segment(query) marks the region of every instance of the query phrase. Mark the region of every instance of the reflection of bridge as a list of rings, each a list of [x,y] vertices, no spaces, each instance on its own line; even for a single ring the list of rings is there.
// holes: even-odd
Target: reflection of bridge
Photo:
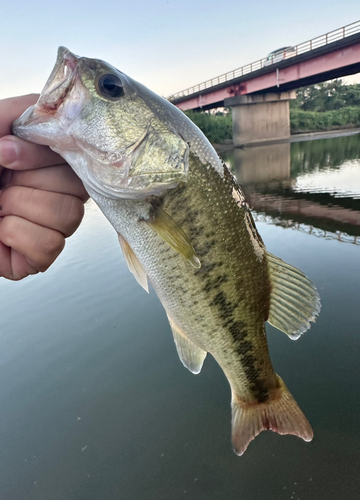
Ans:
[[[232,71],[170,96],[169,100],[182,110],[197,109],[208,109],[225,106],[233,106],[233,139],[235,145],[268,140],[286,138],[290,136],[289,108],[289,99],[294,98],[293,89],[339,77],[360,72],[360,20],[352,24],[298,45],[294,49],[294,56],[267,65],[267,60],[263,59]]]
[[[337,231],[336,232],[324,230],[313,226],[297,222],[290,220],[285,220],[280,217],[274,217],[267,215],[259,213],[253,212],[253,216],[255,221],[280,226],[284,228],[290,228],[296,230],[321,238],[337,240],[337,241],[354,244],[356,245],[360,245],[360,236],[352,236],[345,232]]]
[[[360,199],[349,196],[335,196],[329,192],[319,190],[319,192],[294,190],[294,171],[301,171],[301,165],[294,160],[299,157],[299,144],[293,145],[288,143],[274,144],[233,150],[230,156],[225,155],[224,159],[235,175],[243,189],[251,207],[256,212],[279,222],[287,227],[290,223],[293,227],[305,227],[312,228],[312,232],[327,235],[340,233],[360,241]],[[349,153],[350,144],[354,148],[354,141],[353,137],[348,137],[345,150]],[[311,159],[318,165],[307,146],[305,158]],[[340,147],[340,137],[335,143],[333,147],[336,152]],[[296,148],[297,154],[291,155],[291,148]],[[333,161],[332,156],[328,154],[328,161]],[[293,163],[291,168],[291,160],[293,155]],[[351,178],[348,182],[351,186]],[[310,144],[315,147],[315,143]]]
[[[271,194],[264,194],[257,192],[250,192],[247,196],[251,208],[257,212],[264,213],[276,220],[286,221],[286,226],[301,227],[305,225],[310,228],[317,234],[339,234],[348,235],[345,239],[355,242],[360,241],[360,210],[354,210],[341,206],[341,198],[336,199],[338,204],[330,206],[320,202],[322,195],[311,194],[314,201],[307,199],[307,193],[298,193],[294,198],[294,193],[288,197]],[[319,201],[315,201],[318,196]]]

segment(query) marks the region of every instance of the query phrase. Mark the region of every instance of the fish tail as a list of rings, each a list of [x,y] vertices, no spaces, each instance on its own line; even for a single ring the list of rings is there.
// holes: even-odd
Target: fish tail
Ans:
[[[308,442],[312,440],[313,436],[313,431],[308,421],[291,394],[280,377],[278,375],[279,387],[269,399],[269,400],[263,403],[253,404],[240,401],[232,391],[232,442],[235,453],[242,456],[251,441],[263,430],[271,430],[280,434],[292,434],[297,436]]]

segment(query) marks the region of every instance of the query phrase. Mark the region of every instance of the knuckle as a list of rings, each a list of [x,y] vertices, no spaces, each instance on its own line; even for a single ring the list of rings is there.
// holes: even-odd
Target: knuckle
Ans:
[[[8,247],[12,247],[16,238],[16,229],[11,216],[6,216],[1,219],[0,230],[0,238],[3,243]]]
[[[59,218],[63,221],[64,227],[64,235],[69,236],[76,230],[80,223],[84,215],[84,206],[82,202],[79,198],[72,196],[66,195],[68,196],[63,197],[63,202],[60,208]]]
[[[71,213],[71,217],[72,223],[78,225],[81,221],[84,215],[84,206],[82,202],[79,198],[74,197],[72,201]]]
[[[35,272],[44,272],[54,262],[63,249],[65,244],[65,238],[59,231],[29,222],[16,216],[9,215],[0,219],[0,241],[13,252],[22,255],[30,263],[32,267],[28,269],[27,274],[32,274]]]
[[[35,259],[36,263],[36,269],[40,272],[44,272],[49,268],[59,255],[63,249],[65,244],[65,240],[62,234],[57,232],[58,231],[50,230],[47,233],[46,237],[42,243],[40,252],[37,258]]]
[[[47,267],[53,262],[63,249],[65,244],[64,238],[62,234],[54,230],[49,230],[44,241],[42,252],[45,258],[44,261],[46,265],[47,261],[49,263]]]

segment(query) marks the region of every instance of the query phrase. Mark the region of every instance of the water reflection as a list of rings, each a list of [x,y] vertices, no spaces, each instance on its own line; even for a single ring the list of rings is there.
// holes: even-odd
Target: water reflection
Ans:
[[[338,239],[347,242],[360,244],[360,134],[323,140],[278,144],[233,150],[224,155],[224,159],[236,175],[246,194],[256,219],[285,227],[292,227],[319,236]]]
[[[271,145],[245,148],[243,149],[237,148],[232,151],[232,155],[227,155],[225,159],[235,174],[240,184],[244,186],[260,184],[275,180],[286,180],[290,179],[291,164],[290,159],[291,147],[290,143],[281,143]]]
[[[359,137],[252,148],[226,155],[253,204],[258,229],[269,251],[305,272],[317,286],[322,300],[322,312],[309,332],[295,343],[268,325],[267,330],[272,361],[312,424],[315,436],[311,444],[294,437],[265,432],[260,434],[242,457],[237,457],[230,447],[230,387],[213,357],[208,356],[200,375],[194,376],[183,367],[178,358],[165,312],[154,293],[146,294],[133,278],[121,256],[116,234],[92,202],[87,203],[85,220],[55,263],[47,272],[19,282],[0,281],[1,314],[0,319],[0,500],[181,500],[185,498],[197,500],[305,500],[354,500],[359,498],[360,400],[359,396],[360,380],[359,363],[360,339],[359,246],[335,242],[339,230],[351,240],[357,234],[359,215],[359,193],[356,183],[360,175],[360,147]]]

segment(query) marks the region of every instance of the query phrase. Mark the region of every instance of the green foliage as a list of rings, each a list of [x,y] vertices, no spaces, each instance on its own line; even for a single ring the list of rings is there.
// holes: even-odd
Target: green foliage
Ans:
[[[328,130],[351,127],[360,127],[360,106],[358,107],[345,107],[338,110],[328,111],[323,112],[305,111],[298,109],[291,109],[290,112],[291,132],[293,133],[317,131],[322,130]]]
[[[211,143],[221,143],[227,140],[232,140],[232,116],[231,112],[228,112],[212,114],[207,112],[186,111],[185,113],[200,129],[204,133]]]
[[[337,110],[346,107],[360,106],[360,84],[348,85],[343,84],[341,80],[334,80],[317,84],[308,87],[304,87],[297,90],[297,99],[290,102],[291,109],[299,109],[305,111],[312,111],[321,112]]]
[[[291,133],[329,130],[356,126],[360,126],[360,84],[348,85],[343,84],[342,80],[334,80],[302,88],[297,91],[297,99],[290,102]]]

